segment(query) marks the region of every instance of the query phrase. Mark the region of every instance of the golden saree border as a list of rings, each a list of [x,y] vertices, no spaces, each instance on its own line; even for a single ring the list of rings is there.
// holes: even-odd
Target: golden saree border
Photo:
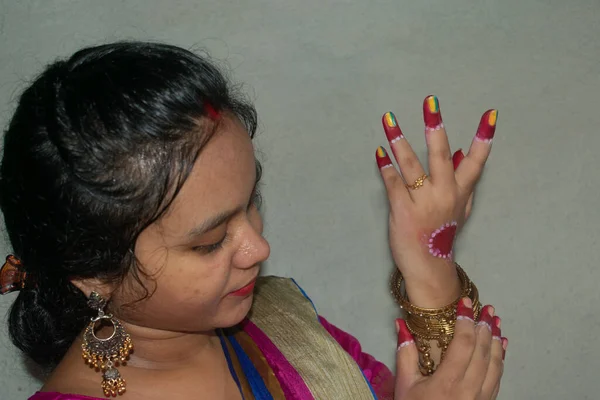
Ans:
[[[260,278],[256,283],[254,303],[249,315],[249,320],[259,328],[270,340],[299,374],[315,399],[322,400],[373,400],[375,397],[360,368],[352,358],[326,330],[320,323],[315,309],[312,303],[292,279],[269,276]]]

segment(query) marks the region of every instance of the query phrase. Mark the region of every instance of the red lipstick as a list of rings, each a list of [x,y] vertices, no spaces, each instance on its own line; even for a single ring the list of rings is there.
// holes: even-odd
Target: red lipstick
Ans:
[[[255,286],[256,280],[257,279],[255,279],[245,286],[230,293],[229,294],[229,295],[243,297],[247,296],[253,292]]]

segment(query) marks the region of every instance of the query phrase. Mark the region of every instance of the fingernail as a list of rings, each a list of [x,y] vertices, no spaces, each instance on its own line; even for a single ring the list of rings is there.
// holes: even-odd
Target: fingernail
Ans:
[[[506,337],[502,337],[501,339],[502,343],[503,353],[502,359],[504,360],[508,344],[508,339]]]
[[[398,334],[398,351],[402,348],[415,342],[412,335],[408,329],[406,322],[402,319],[396,319],[396,326]]]
[[[377,148],[376,154],[376,158],[378,166],[381,169],[387,168],[392,166],[392,163],[385,149],[381,146]]]
[[[497,340],[501,340],[501,330],[500,328],[501,324],[501,320],[499,317],[495,316],[492,320],[492,338]]]
[[[414,343],[414,339],[406,324],[406,322],[402,319],[396,319],[396,323],[398,334],[398,350],[401,348]]]
[[[400,140],[404,138],[403,134],[397,123],[395,116],[392,112],[388,112],[383,115],[382,120],[383,125],[386,136],[389,142],[393,144]]]
[[[467,298],[462,298],[459,302],[457,308],[457,320],[468,320],[473,321],[474,319],[473,311],[472,307],[472,303],[471,299]]]
[[[456,170],[465,156],[461,148],[454,153],[452,158],[454,169],[455,170]]]
[[[498,111],[494,109],[492,109],[485,112],[482,117],[478,128],[477,133],[475,138],[480,141],[488,143],[491,143],[493,138],[495,134]]]
[[[482,316],[484,315],[484,314],[489,316],[491,323],[491,319],[494,315],[495,311],[494,307],[490,305],[485,305],[487,306],[484,306],[481,312]]]
[[[432,95],[426,97],[423,104],[423,112],[426,131],[433,131],[438,130],[443,128],[443,125],[439,106],[439,102],[436,96]]]
[[[480,320],[477,325],[485,325],[488,330],[492,331],[492,320],[494,312],[494,308],[490,305],[486,305],[481,311]]]

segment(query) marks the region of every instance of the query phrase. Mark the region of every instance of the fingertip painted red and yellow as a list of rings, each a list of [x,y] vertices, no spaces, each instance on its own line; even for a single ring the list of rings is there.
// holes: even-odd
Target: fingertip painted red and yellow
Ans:
[[[381,169],[393,166],[391,160],[386,151],[381,145],[377,149],[376,154],[376,158],[378,166]]]
[[[426,98],[426,100],[429,110],[430,113],[438,113],[439,111],[439,102],[437,97],[433,95],[431,95]]]
[[[397,123],[395,115],[391,112],[388,112],[383,115],[382,120],[384,130],[387,138],[390,143],[393,144],[404,138],[404,136],[400,128]]]
[[[492,109],[485,112],[482,117],[477,131],[476,138],[477,139],[486,143],[491,143],[493,138],[494,138],[496,127],[498,115],[498,111],[496,109]]]
[[[387,127],[392,128],[397,127],[397,122],[395,116],[392,112],[388,112],[384,114],[384,120]]]
[[[488,124],[491,126],[495,126],[497,121],[497,114],[498,114],[497,110],[494,109],[489,112],[488,119]]]
[[[425,125],[427,131],[436,131],[442,129],[443,125],[440,110],[438,98],[434,94],[426,97],[423,103],[423,114]]]

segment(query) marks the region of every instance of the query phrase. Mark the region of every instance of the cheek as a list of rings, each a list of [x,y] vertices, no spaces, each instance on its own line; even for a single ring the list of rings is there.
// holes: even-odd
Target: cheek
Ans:
[[[176,301],[183,306],[187,305],[193,308],[213,305],[218,303],[227,287],[230,273],[230,256],[224,252],[219,252],[211,257],[202,257],[189,251],[184,257],[179,257],[171,261],[163,274],[157,280],[158,293],[161,297],[171,299],[170,302]]]
[[[144,280],[144,285],[148,289],[150,297],[138,303],[133,311],[127,312],[126,316],[131,322],[154,328],[173,330],[196,330],[204,328],[198,324],[210,324],[210,320],[216,317],[219,311],[221,302],[229,281],[229,269],[226,257],[215,257],[211,263],[199,261],[200,257],[192,252],[183,256],[169,256],[167,263],[155,276]]]

